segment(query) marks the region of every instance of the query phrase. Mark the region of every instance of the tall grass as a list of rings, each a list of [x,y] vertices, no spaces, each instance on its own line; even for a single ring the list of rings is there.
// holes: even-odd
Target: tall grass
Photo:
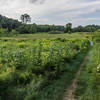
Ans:
[[[39,97],[40,93],[46,95],[42,98],[47,98],[48,96],[49,100],[51,97],[51,95],[49,99],[49,91],[52,95],[54,86],[58,85],[58,90],[55,89],[55,93],[61,89],[62,84],[66,84],[62,82],[60,85],[58,78],[59,79],[63,80],[61,77],[62,74],[66,71],[70,77],[66,83],[68,82],[68,84],[70,83],[72,78],[73,78],[73,73],[75,73],[77,68],[75,67],[77,66],[73,67],[78,63],[76,60],[77,60],[77,56],[81,53],[83,53],[88,49],[89,43],[87,39],[74,39],[76,38],[70,39],[64,39],[58,38],[56,39],[47,39],[27,40],[22,40],[6,39],[0,40],[0,96],[2,100],[33,100],[37,99],[37,95]],[[71,64],[73,61],[74,59],[76,62],[73,64],[71,66]],[[64,75],[65,79],[66,78],[68,77]],[[67,65],[65,67],[65,61]],[[47,89],[44,87],[48,87]],[[56,97],[54,96],[54,98],[58,98]],[[72,77],[71,75],[72,73]],[[56,82],[57,80],[57,84]]]
[[[82,73],[81,74],[79,78],[79,81],[78,86],[75,93],[76,94],[76,98],[78,98],[78,100],[100,100],[100,46],[99,46],[100,44],[95,44],[93,48],[91,50],[89,55],[89,59],[87,63],[85,68],[84,68]]]

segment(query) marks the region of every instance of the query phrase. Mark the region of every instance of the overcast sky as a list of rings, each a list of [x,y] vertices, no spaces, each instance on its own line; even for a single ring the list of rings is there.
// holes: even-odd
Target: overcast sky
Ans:
[[[43,24],[53,24],[64,25],[69,22],[72,22],[74,26],[80,25],[95,24],[99,24],[100,26],[100,0],[0,0],[0,14],[1,14],[8,17],[12,18],[19,19],[21,14],[27,13],[31,16],[32,20],[32,23]]]

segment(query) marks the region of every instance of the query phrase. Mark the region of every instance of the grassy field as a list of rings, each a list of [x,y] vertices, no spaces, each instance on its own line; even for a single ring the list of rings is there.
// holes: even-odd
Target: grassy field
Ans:
[[[62,96],[63,93],[65,88],[69,86],[73,79],[75,74],[78,70],[78,66],[82,60],[86,51],[88,50],[89,44],[88,39],[79,34],[75,34],[71,35],[67,34],[57,35],[44,34],[44,36],[40,34],[29,35],[25,34],[27,35],[19,35],[15,37],[5,37],[0,38],[0,91],[4,92],[0,92],[0,96],[1,100],[58,100],[58,98]]]
[[[90,50],[90,52],[88,56],[89,58],[84,69],[83,70],[80,76],[79,77],[78,82],[78,86],[75,93],[77,100],[100,100],[100,41],[99,42],[94,44],[94,45]],[[100,40],[100,37],[98,37],[99,39]]]
[[[37,33],[35,34],[20,34],[16,36],[8,37],[0,37],[0,39],[40,39],[47,38],[45,39],[58,38],[83,38],[90,34],[91,33],[73,33],[69,34],[67,33],[63,34],[65,33],[61,34],[56,34],[42,33]]]

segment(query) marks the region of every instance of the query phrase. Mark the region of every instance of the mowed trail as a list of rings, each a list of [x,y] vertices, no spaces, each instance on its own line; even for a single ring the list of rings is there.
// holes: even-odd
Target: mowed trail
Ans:
[[[80,68],[78,72],[77,72],[73,81],[69,88],[67,89],[64,95],[63,100],[78,100],[76,99],[75,98],[74,93],[77,87],[78,78],[82,70],[85,65],[86,61],[88,60],[88,56],[85,56],[85,57],[81,65],[80,64]]]

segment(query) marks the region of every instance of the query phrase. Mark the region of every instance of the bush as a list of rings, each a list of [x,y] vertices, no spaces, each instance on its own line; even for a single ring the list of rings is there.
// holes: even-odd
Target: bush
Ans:
[[[18,33],[19,34],[16,30],[12,30],[10,33],[10,36],[14,36],[15,34],[15,37]]]
[[[50,31],[49,34],[62,34],[62,32],[60,31]]]
[[[8,29],[6,29],[0,28],[0,36],[8,36]]]
[[[88,45],[88,40],[86,39],[62,39],[58,38],[60,39],[46,39],[30,40],[23,41],[21,40],[9,40],[9,39],[5,41],[4,40],[0,40],[0,90],[3,91],[0,95],[3,99],[1,100],[31,100],[35,99],[36,96],[39,89],[48,85],[48,81],[50,81],[57,80],[62,74],[66,69],[71,72],[73,68],[65,66],[64,67],[64,63],[65,61],[68,65],[72,63],[72,62],[78,54],[83,53],[83,51],[87,49]],[[44,80],[47,79],[46,81]],[[6,92],[7,94],[4,93]],[[6,94],[6,98],[5,96]]]

